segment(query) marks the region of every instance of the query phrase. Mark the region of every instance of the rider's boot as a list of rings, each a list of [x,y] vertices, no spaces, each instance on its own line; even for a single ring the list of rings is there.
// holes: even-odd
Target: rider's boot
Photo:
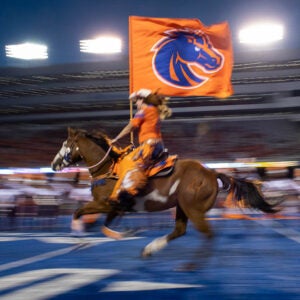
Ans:
[[[134,212],[136,210],[132,209],[135,204],[134,196],[129,193],[130,192],[125,191],[121,191],[118,195],[118,199],[110,199],[109,201],[110,205],[115,209],[113,210],[125,212],[126,211],[130,212]]]
[[[124,190],[119,193],[120,206],[126,211],[132,212],[136,211],[133,208],[133,207],[135,204],[134,196],[128,192]]]

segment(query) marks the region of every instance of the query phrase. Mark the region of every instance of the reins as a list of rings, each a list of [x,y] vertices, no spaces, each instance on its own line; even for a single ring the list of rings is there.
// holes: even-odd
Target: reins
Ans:
[[[108,156],[112,148],[112,145],[111,145],[104,156],[100,161],[95,164],[91,166],[88,166],[88,169],[92,169],[92,168],[96,167],[105,161],[105,160]]]
[[[102,159],[93,165],[89,166],[86,167],[90,170],[102,164],[107,158],[111,151],[113,146],[111,144],[108,149]],[[73,149],[74,145],[76,145],[77,149],[75,150],[79,151],[80,156],[82,157],[82,155],[81,155],[79,147],[77,143],[76,138],[78,136],[79,132],[75,137],[75,138],[73,138],[70,148]]]

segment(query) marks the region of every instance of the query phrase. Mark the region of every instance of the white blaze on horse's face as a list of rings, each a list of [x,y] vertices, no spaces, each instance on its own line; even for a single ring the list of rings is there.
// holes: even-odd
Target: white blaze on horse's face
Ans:
[[[66,159],[66,158],[69,154],[71,151],[70,147],[67,147],[67,141],[64,141],[61,148],[57,154],[56,155],[51,164],[51,166],[54,171],[59,171],[63,169],[65,167],[69,165],[69,163]]]

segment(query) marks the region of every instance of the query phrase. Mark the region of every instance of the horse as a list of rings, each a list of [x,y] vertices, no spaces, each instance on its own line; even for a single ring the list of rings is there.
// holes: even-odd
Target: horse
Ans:
[[[155,53],[153,59],[153,66],[156,76],[160,78],[160,80],[174,86],[185,88],[193,88],[202,84],[208,79],[205,75],[216,72],[221,69],[224,63],[224,56],[214,48],[209,39],[204,33],[198,31],[184,30],[172,30],[165,33],[166,37],[163,38],[154,45],[151,50]],[[203,70],[204,76],[196,73],[196,68]]]
[[[135,199],[134,211],[156,212],[176,208],[175,221],[175,227],[171,233],[156,239],[144,247],[142,253],[143,257],[149,256],[166,247],[169,242],[185,234],[188,220],[190,220],[198,231],[203,233],[208,239],[213,237],[213,233],[204,215],[215,205],[219,189],[223,189],[232,194],[235,202],[242,201],[244,206],[262,211],[266,213],[276,213],[275,205],[267,202],[254,182],[236,178],[217,172],[202,165],[197,159],[178,159],[171,174],[160,177],[150,177],[146,188]],[[121,151],[116,147],[111,145],[111,140],[101,132],[89,132],[83,129],[77,129],[68,127],[68,138],[63,143],[61,148],[55,156],[51,164],[53,170],[59,171],[82,160],[87,165],[91,178],[91,191],[93,200],[76,210],[73,215],[72,224],[72,230],[82,230],[81,217],[88,214],[97,214],[102,213],[107,214],[105,221],[101,228],[104,235],[117,239],[124,237],[123,233],[108,228],[112,221],[120,214],[110,204],[108,199],[116,182],[116,178],[111,172],[112,166],[120,159]]]

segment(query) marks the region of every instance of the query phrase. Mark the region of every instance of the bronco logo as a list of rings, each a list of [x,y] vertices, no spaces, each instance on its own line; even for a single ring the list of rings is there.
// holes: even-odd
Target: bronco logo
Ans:
[[[156,43],[151,50],[155,52],[152,62],[152,67],[156,76],[165,84],[179,88],[189,89],[198,87],[206,82],[210,77],[198,74],[198,72],[206,74],[218,72],[223,67],[224,61],[223,55],[213,47],[207,35],[199,30],[193,30],[187,29],[185,30],[170,30],[165,32],[166,37],[163,38]]]

